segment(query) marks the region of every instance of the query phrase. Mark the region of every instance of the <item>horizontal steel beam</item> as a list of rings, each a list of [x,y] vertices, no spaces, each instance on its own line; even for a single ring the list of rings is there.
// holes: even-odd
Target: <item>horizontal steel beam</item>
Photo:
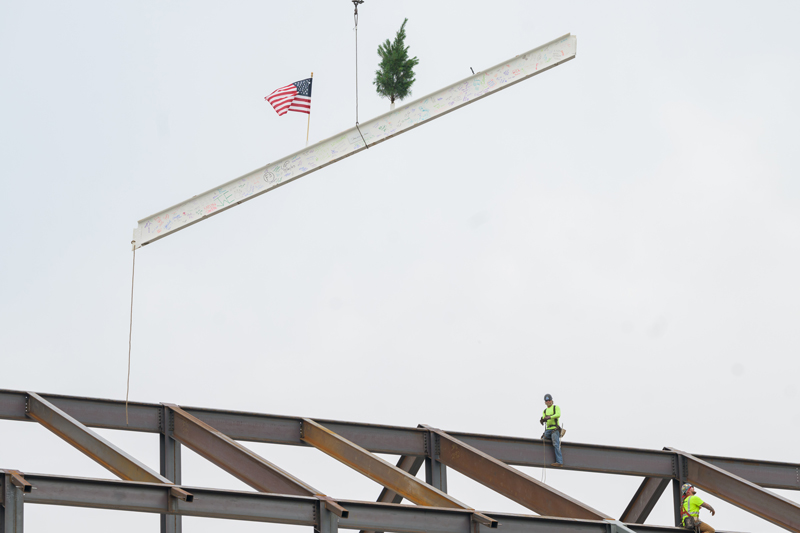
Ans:
[[[309,526],[316,526],[315,515],[316,499],[308,497],[207,489],[183,486],[179,488],[196,495],[195,503],[188,505],[169,496],[169,486],[152,483],[81,478],[26,473],[24,477],[36,488],[25,497],[25,504],[43,504],[215,518],[219,518]],[[416,533],[474,533],[471,510],[451,509],[339,500],[350,512],[349,517],[339,519],[339,528]],[[502,513],[491,513],[502,525],[504,533],[610,533],[610,524],[605,521],[562,519]],[[684,530],[678,528],[625,524],[637,533],[679,533]],[[0,470],[0,476],[6,478]]]
[[[527,508],[541,515],[547,516],[601,520],[612,518],[544,484],[479,450],[468,445],[440,430],[425,426],[435,436],[436,442],[437,459],[447,466],[501,494]]]
[[[309,419],[304,419],[302,429],[303,440],[376,482],[419,505],[469,510],[473,512],[473,519],[491,527],[497,527],[496,521],[473,510],[468,506],[435,488],[424,483],[414,476],[351,442],[316,422]]]
[[[646,477],[672,478],[676,476],[674,470],[675,452],[563,442],[562,448],[566,461],[565,469]],[[180,406],[183,410],[235,440],[305,446],[300,436],[301,417],[283,416]],[[159,433],[161,429],[159,413],[162,405],[133,402],[129,403],[129,426],[125,422],[125,401],[40,394],[47,400],[86,426],[104,428]],[[319,423],[370,452],[425,457],[425,429],[368,424],[318,419]],[[699,459],[718,466],[765,488],[800,490],[800,478],[797,474],[800,464],[695,455]],[[485,435],[448,431],[451,436],[501,461],[514,466],[543,466],[540,439]],[[30,421],[25,414],[26,392],[0,389],[0,419]]]
[[[683,456],[687,468],[686,477],[689,482],[726,501],[792,532],[800,533],[800,505],[760,487],[696,457],[673,449]]]
[[[626,508],[619,521],[641,524],[646,520],[659,499],[670,482],[669,478],[651,478],[649,477],[644,479]]]

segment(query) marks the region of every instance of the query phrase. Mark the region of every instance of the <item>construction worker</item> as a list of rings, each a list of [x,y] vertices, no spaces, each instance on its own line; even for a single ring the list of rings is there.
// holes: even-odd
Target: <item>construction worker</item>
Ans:
[[[543,440],[551,440],[555,450],[555,454],[556,462],[550,465],[554,467],[563,467],[563,460],[560,443],[560,433],[561,429],[559,425],[559,420],[561,415],[561,411],[559,407],[554,405],[552,396],[549,394],[545,394],[544,399],[546,407],[540,420],[540,424],[545,424],[545,430],[542,436]]]
[[[682,526],[692,528],[701,533],[714,533],[715,531],[711,526],[699,520],[699,512],[701,507],[709,510],[714,517],[715,511],[712,506],[705,502],[697,495],[694,486],[688,483],[684,483],[681,489],[682,498],[684,498],[681,507]],[[687,517],[692,517],[695,526],[687,525]]]

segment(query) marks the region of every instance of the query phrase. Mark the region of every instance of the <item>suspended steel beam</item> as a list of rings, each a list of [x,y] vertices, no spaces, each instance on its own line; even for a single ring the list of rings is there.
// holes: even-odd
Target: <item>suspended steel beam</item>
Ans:
[[[491,527],[497,527],[497,521],[479,513],[443,492],[422,482],[407,472],[378,457],[310,419],[303,419],[301,438],[313,446],[387,488],[392,490],[418,505],[473,510],[475,521]]]
[[[139,221],[133,233],[134,248],[138,248],[242,203],[384,141],[570,60],[576,56],[576,36],[567,35],[473,75],[443,89],[402,106],[396,109],[265,166]]]
[[[686,478],[689,482],[726,501],[790,531],[800,533],[800,505],[760,487],[748,481],[687,453],[669,448],[683,457],[686,470]]]
[[[237,442],[173,404],[164,404],[172,418],[172,434],[175,439],[243,482],[259,491],[264,492],[312,497],[321,500],[326,509],[341,517],[347,515],[347,510],[319,491],[283,470]]]
[[[170,481],[116,447],[82,424],[37,394],[29,391],[28,396],[28,416],[76,448],[121,479],[139,481],[170,484]]]
[[[558,517],[592,519],[596,520],[611,519],[611,517],[584,504],[536,480],[531,477],[435,428],[423,426],[435,435],[437,441],[435,446],[439,460],[445,465],[482,484],[527,508],[541,515]]]
[[[647,477],[642,482],[620,518],[620,521],[640,524],[644,523],[652,511],[657,502],[670,482],[670,478],[653,478]]]
[[[563,468],[570,470],[662,478],[676,477],[674,452],[567,442],[561,447],[568,464]],[[129,426],[125,422],[125,401],[46,394],[40,394],[45,399],[88,427],[161,433],[160,413],[162,404],[134,402],[129,403]],[[305,446],[297,429],[302,421],[301,417],[284,416],[181,406],[183,410],[235,440]],[[426,429],[317,419],[319,423],[370,452],[414,456],[425,456]],[[699,459],[720,467],[765,488],[800,490],[799,463],[791,463],[695,455]],[[537,439],[447,431],[449,435],[507,464],[514,466],[543,466],[541,449],[542,441]],[[24,391],[0,390],[0,419],[30,421],[26,414],[26,395]]]
[[[232,519],[319,527],[315,516],[318,500],[307,497],[209,489],[184,486],[180,488],[197,496],[191,506],[169,498],[167,485],[138,482],[94,479],[25,473],[25,477],[36,489],[24,497],[26,504],[43,504],[215,518]],[[416,533],[473,533],[472,510],[439,508],[341,500],[350,512],[349,517],[340,519],[339,528]],[[491,513],[501,522],[504,533],[609,533],[610,522],[543,517],[502,513]],[[669,527],[625,525],[638,533],[677,533],[682,530]],[[8,496],[0,501],[8,509]],[[1,470],[0,479],[8,479]]]

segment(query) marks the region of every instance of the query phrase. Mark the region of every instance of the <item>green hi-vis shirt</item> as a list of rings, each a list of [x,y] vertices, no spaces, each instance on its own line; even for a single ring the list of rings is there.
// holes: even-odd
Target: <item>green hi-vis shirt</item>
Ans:
[[[699,496],[693,495],[685,498],[682,505],[683,509],[696,519],[699,517],[699,512],[701,507],[704,502]],[[682,523],[685,524],[685,513],[682,517]]]
[[[556,429],[561,415],[561,409],[556,405],[546,408],[543,413],[542,418],[546,416],[552,417],[548,420],[546,420],[546,429]]]

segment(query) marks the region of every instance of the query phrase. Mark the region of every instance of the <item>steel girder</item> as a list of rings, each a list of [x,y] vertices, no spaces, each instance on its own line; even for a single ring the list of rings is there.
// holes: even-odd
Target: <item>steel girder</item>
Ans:
[[[398,460],[396,467],[409,473],[410,475],[415,476],[425,461],[423,457],[401,456]],[[377,502],[380,503],[388,503],[399,504],[403,501],[403,496],[390,489],[383,487],[378,497]],[[361,533],[384,533],[382,532],[362,531]]]
[[[676,452],[564,442],[561,448],[569,459],[564,469],[659,478],[676,478]],[[43,394],[42,397],[86,426],[93,427],[161,433],[161,404],[129,403],[129,425],[125,425],[125,401]],[[181,406],[183,410],[235,440],[304,446],[298,430],[303,418],[188,407]],[[425,456],[426,429],[377,425],[338,421],[316,420],[322,425],[370,452],[414,456]],[[800,490],[800,480],[797,475],[800,464],[698,455],[693,456],[765,488]],[[447,431],[450,436],[507,464],[515,466],[544,466],[541,455],[542,440]],[[0,419],[30,421],[25,414],[26,392],[0,390]]]
[[[485,453],[470,446],[442,431],[428,426],[423,426],[431,432],[435,439],[436,458],[446,465],[537,513],[546,516],[591,519],[610,519],[612,518],[540,482]]]
[[[626,508],[619,521],[641,524],[645,521],[670,482],[669,478],[651,478],[649,477],[644,479]]]
[[[316,517],[318,500],[309,497],[185,487],[179,487],[197,496],[191,505],[170,496],[169,486],[156,483],[93,479],[25,473],[24,478],[36,489],[25,496],[25,504],[45,504],[203,517],[220,518],[310,526],[323,530]],[[338,528],[417,533],[474,533],[475,523],[471,521],[473,510],[453,509],[339,500],[350,512],[348,518],[338,518]],[[503,513],[492,513],[498,520],[505,533],[614,533],[615,521],[564,519]],[[12,497],[16,503],[9,503],[8,490],[20,490],[10,484],[8,471],[0,471],[4,492],[1,502],[7,516],[8,508],[22,509],[22,499]],[[679,528],[623,524],[635,533],[681,533]],[[21,533],[21,530],[7,530],[1,532]]]
[[[207,424],[187,413],[177,406],[170,404],[164,404],[167,409],[172,433],[174,438],[208,460],[255,489],[264,492],[312,497],[322,501],[325,508],[340,517],[347,515],[347,510],[337,504],[324,494],[278,467]]]
[[[647,477],[642,480],[642,484],[638,488],[620,517],[620,521],[625,522],[631,522],[635,524],[643,524],[652,511],[659,499],[666,489],[670,481],[668,478]]]
[[[496,529],[497,521],[478,512],[434,487],[424,483],[414,476],[351,442],[327,428],[310,419],[303,419],[301,434],[303,440],[320,450],[412,502],[425,506],[462,509],[473,512],[473,520]]]
[[[191,443],[201,454],[244,480],[252,466],[246,462],[255,456],[260,467],[273,466],[234,441],[232,437],[200,418],[213,419],[235,435],[244,435],[252,440],[297,445],[311,444],[387,487],[380,498],[397,502],[404,496],[431,509],[446,502],[470,514],[472,533],[483,523],[496,527],[497,522],[404,472],[419,469],[423,460],[439,467],[443,483],[446,464],[519,502],[536,483],[486,452],[488,448],[513,464],[541,465],[532,449],[542,445],[540,440],[444,432],[429,427],[409,428],[333,421],[325,422],[297,418],[150,404],[132,404],[131,427],[112,420],[114,415],[123,418],[124,402],[0,390],[0,418],[29,421],[35,419],[120,477],[153,479],[165,491],[168,509],[185,506],[185,512],[162,512],[162,532],[180,531],[179,515],[191,513],[192,495],[175,485],[180,483],[180,442]],[[800,533],[800,505],[780,497],[735,474],[740,472],[769,486],[796,488],[800,483],[796,475],[800,465],[695,455],[668,448],[661,451],[574,444],[567,446],[572,469],[634,475],[649,470],[657,470],[645,479],[622,517],[626,521],[644,521],[671,478],[673,485],[689,480],[713,494],[795,533]],[[161,475],[157,475],[88,429],[84,422],[98,426],[161,433]],[[3,531],[21,527],[22,501],[8,486],[19,492],[32,487],[18,473],[5,470],[1,494]],[[335,533],[340,524],[337,514],[348,515],[337,502],[306,486],[298,492],[315,500],[314,527],[321,533]],[[410,449],[395,468],[369,451],[394,453],[399,449]],[[608,531],[627,531],[631,527],[608,519],[602,522]],[[280,470],[277,479],[303,484]],[[543,499],[556,500],[555,507],[563,503],[550,492]],[[594,465],[601,458],[609,463],[601,470]],[[647,531],[653,526],[635,526],[635,531]],[[172,519],[165,528],[163,515]],[[288,491],[284,485],[271,490]],[[665,459],[671,461],[667,471]],[[561,513],[550,508],[550,514]]]
[[[674,449],[670,449],[682,456],[686,471],[684,476],[689,482],[726,501],[790,531],[800,533],[800,505],[760,487],[746,480],[694,456]]]
[[[58,408],[37,394],[30,392],[27,397],[28,416],[76,448],[121,479],[169,484],[170,481],[116,447]]]

